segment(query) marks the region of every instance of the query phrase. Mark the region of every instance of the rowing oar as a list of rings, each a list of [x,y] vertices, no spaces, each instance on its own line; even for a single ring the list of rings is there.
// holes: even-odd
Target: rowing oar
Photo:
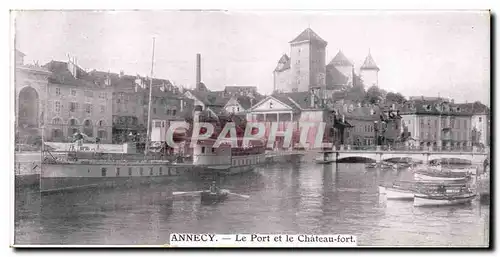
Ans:
[[[251,197],[247,195],[236,194],[238,193],[236,193],[229,192],[227,193],[233,195],[248,199],[249,198]]]
[[[176,195],[191,194],[195,194],[203,192],[204,191],[191,191],[187,192],[174,192],[171,194]]]

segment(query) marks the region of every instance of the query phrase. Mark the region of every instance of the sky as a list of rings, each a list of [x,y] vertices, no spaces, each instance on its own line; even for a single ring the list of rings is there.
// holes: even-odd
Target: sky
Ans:
[[[154,77],[168,79],[179,85],[194,88],[196,54],[200,53],[202,57],[202,80],[211,90],[219,90],[228,85],[252,85],[257,87],[261,93],[270,94],[273,87],[273,71],[281,55],[290,52],[289,42],[304,30],[309,27],[328,42],[326,59],[327,64],[340,49],[358,69],[370,51],[379,68],[379,86],[388,91],[399,92],[406,96],[440,96],[453,98],[457,102],[481,101],[489,106],[490,100],[490,20],[488,12],[398,11],[387,12],[377,11],[256,11],[252,12],[210,11],[113,11],[26,11],[15,14],[16,48],[26,54],[25,63],[36,61],[43,65],[52,60],[68,61],[68,55],[77,58],[79,66],[85,69],[118,72],[123,70],[126,74],[148,76],[151,72],[152,50],[152,37],[156,38],[155,50]]]

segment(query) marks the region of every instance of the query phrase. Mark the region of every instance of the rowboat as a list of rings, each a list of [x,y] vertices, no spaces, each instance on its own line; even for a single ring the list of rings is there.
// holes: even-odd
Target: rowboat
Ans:
[[[415,191],[409,188],[388,187],[384,189],[385,190],[386,198],[389,200],[412,200],[414,197]]]
[[[438,181],[463,181],[467,180],[468,176],[469,175],[465,173],[451,172],[440,172],[430,171],[432,172],[419,170],[414,172],[414,179],[417,180]]]
[[[201,201],[204,203],[211,203],[224,201],[228,196],[230,191],[222,189],[217,192],[213,192],[209,190],[203,191],[201,193]]]
[[[462,204],[466,204],[471,202],[476,196],[476,194],[471,192],[467,192],[459,194],[452,195],[440,194],[414,194],[414,206],[420,207],[427,206],[445,206]]]

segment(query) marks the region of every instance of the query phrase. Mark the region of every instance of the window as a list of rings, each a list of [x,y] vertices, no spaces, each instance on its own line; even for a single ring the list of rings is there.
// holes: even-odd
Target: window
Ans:
[[[55,110],[56,112],[60,112],[61,110],[61,106],[59,101],[55,101]]]
[[[106,92],[102,92],[99,94],[99,98],[104,99],[106,99],[107,95]]]
[[[117,167],[116,170],[116,175],[117,177],[120,176],[120,168]]]
[[[479,117],[479,122],[482,122],[482,117]]]
[[[215,153],[215,148],[211,148],[211,152],[214,153]]]
[[[131,176],[132,176],[132,169],[130,166],[128,169],[128,175]]]
[[[85,109],[86,113],[91,114],[92,112],[92,105],[90,104],[85,104]]]
[[[77,93],[76,89],[71,89],[70,93],[72,97],[73,96],[76,96],[77,94]]]
[[[202,147],[201,149],[201,153],[205,153],[205,147]]]
[[[72,126],[76,126],[77,125],[77,121],[75,119],[71,119],[70,121],[70,125]]]
[[[140,176],[143,176],[143,167],[140,167]]]
[[[61,91],[60,88],[56,87],[58,88],[55,88],[55,92],[57,96],[60,96],[61,95]]]
[[[176,109],[172,110],[172,115],[175,116],[176,114],[176,110],[174,110]]]
[[[151,167],[150,170],[150,176],[153,176],[154,172],[153,171],[153,167]]]
[[[273,105],[273,103],[271,101],[269,104],[269,109],[272,109]]]
[[[240,112],[240,107],[237,107],[237,112]]]
[[[84,126],[88,127],[91,126],[91,121],[89,120],[85,120],[84,122]]]
[[[155,121],[155,128],[160,128],[161,126],[161,122],[159,121]]]
[[[104,123],[101,119],[98,123],[99,128],[100,127],[103,127]]]
[[[71,102],[70,105],[70,112],[76,112],[77,108],[77,103],[75,102]]]
[[[153,113],[156,114],[156,108],[153,108]]]
[[[163,175],[162,171],[162,167],[159,167],[159,174],[157,175],[162,176]]]
[[[107,168],[101,168],[101,173],[102,177],[105,177],[106,176]]]
[[[103,113],[105,112],[105,106],[104,105],[100,105],[100,112]]]

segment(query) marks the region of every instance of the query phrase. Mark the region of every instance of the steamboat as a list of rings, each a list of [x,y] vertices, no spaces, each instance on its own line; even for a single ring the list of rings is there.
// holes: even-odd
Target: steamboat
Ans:
[[[56,157],[48,151],[44,151],[40,181],[40,191],[44,193],[91,187],[113,187],[123,185],[129,185],[159,183],[180,177],[193,178],[216,175],[221,176],[236,174],[253,170],[256,165],[265,163],[265,141],[245,138],[243,130],[238,125],[236,145],[224,141],[217,146],[217,139],[223,124],[214,124],[216,130],[209,138],[196,141],[191,148],[192,138],[192,129],[173,134],[173,138],[184,154],[174,161],[159,157],[157,153],[162,152],[161,156],[165,157],[174,154],[166,143],[168,126],[164,125],[166,121],[155,120],[152,124],[161,124],[152,128],[152,141],[149,154],[134,154],[69,151],[63,154],[59,153]],[[195,123],[199,121],[201,106],[197,106],[193,114]],[[183,158],[187,155],[191,156],[191,159]],[[243,147],[245,140],[247,147]],[[199,131],[203,133],[207,131]]]

